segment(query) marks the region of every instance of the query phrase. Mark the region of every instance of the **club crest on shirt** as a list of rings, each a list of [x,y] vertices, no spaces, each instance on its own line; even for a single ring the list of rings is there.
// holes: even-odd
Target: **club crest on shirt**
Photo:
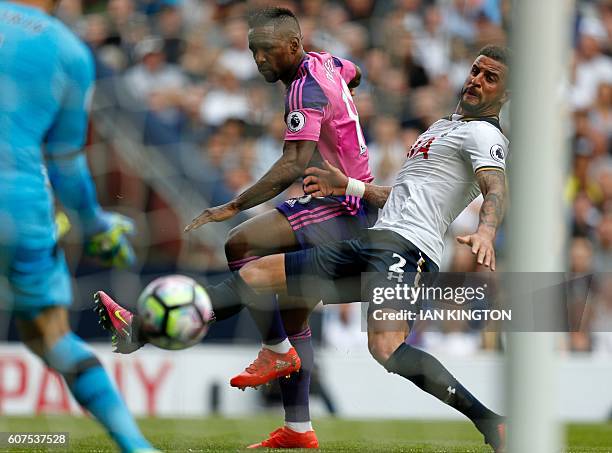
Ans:
[[[305,117],[303,113],[299,111],[292,111],[287,115],[287,119],[286,121],[288,129],[292,132],[297,132],[301,130],[304,126],[306,121]]]
[[[499,162],[504,162],[505,155],[502,146],[498,144],[496,144],[491,147],[490,151],[491,157],[495,160]]]

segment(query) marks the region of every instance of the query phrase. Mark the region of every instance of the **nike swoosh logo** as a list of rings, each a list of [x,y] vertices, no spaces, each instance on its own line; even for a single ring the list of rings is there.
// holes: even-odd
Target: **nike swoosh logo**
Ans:
[[[115,317],[122,321],[124,324],[129,325],[127,321],[123,318],[121,314],[121,310],[115,310],[114,313]]]

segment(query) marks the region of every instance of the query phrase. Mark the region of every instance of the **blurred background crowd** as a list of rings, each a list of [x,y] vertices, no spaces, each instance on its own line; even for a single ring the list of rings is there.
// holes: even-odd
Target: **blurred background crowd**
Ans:
[[[306,51],[324,50],[357,63],[364,75],[354,98],[370,154],[372,170],[378,184],[391,184],[411,144],[431,123],[455,110],[459,91],[477,51],[486,44],[508,44],[511,0],[300,0],[286,1],[180,0],[63,0],[57,13],[90,47],[96,59],[97,92],[94,101],[88,153],[102,203],[134,217],[139,229],[135,237],[141,268],[134,274],[95,275],[80,258],[76,233],[68,235],[66,243],[86,305],[88,291],[104,279],[116,292],[130,286],[136,295],[141,286],[132,276],[174,271],[199,275],[225,271],[223,241],[229,227],[302,191],[299,182],[280,198],[244,214],[228,225],[210,225],[191,235],[182,234],[182,227],[205,207],[224,203],[262,176],[281,153],[284,132],[283,109],[284,85],[268,85],[258,73],[248,48],[245,16],[248,11],[271,3],[292,9],[300,20]],[[568,270],[580,273],[611,273],[612,260],[612,1],[578,1],[577,5],[569,77],[564,88],[569,104],[570,123],[564,130],[572,153],[558,156],[568,163],[564,197],[568,210]],[[576,291],[575,312],[579,312],[580,332],[569,334],[564,349],[612,353],[612,314],[612,281],[600,277],[594,291]],[[466,354],[485,348],[500,348],[500,337],[470,332],[463,323],[416,335],[414,341],[430,348]],[[338,348],[365,342],[360,329],[360,305],[328,308],[313,321],[324,325],[322,337]],[[477,270],[469,250],[455,245],[454,236],[476,229],[479,205],[477,199],[451,227],[443,270],[463,272]],[[246,330],[239,319],[231,328],[212,329],[211,336],[236,337]],[[501,230],[497,246],[503,272],[504,234]],[[507,107],[502,114],[502,126],[508,135],[511,126]],[[511,150],[531,154],[537,149]],[[535,185],[534,192],[547,189]]]

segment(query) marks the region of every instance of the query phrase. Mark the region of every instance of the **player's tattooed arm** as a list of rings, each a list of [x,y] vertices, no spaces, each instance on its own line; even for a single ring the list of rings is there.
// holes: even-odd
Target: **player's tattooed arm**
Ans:
[[[484,199],[480,212],[479,219],[479,229],[490,234],[494,238],[497,230],[503,218],[506,193],[505,173],[500,170],[484,170],[476,172],[476,178],[481,189]]]
[[[233,217],[242,211],[261,204],[273,198],[291,185],[297,179],[302,176],[305,168],[312,157],[316,146],[316,142],[302,140],[300,141],[285,141],[282,155],[258,181],[231,201],[223,205],[206,209],[187,226],[184,231],[189,231],[210,222],[221,222]]]
[[[477,258],[478,263],[495,270],[495,260],[494,241],[497,230],[501,223],[504,214],[506,195],[506,187],[505,174],[502,170],[494,169],[484,169],[476,172],[476,178],[480,187],[484,200],[479,213],[479,224],[476,233],[467,236],[457,237],[458,242],[472,247],[472,252]]]
[[[345,195],[348,182],[348,177],[343,174],[341,170],[332,165],[327,161],[323,161],[322,168],[316,167],[311,167],[305,170],[304,189],[305,193],[309,194],[316,197],[321,197],[334,195],[339,196]],[[382,208],[386,202],[391,191],[391,187],[387,186],[380,186],[373,184],[366,183],[363,197],[369,204],[378,208]]]

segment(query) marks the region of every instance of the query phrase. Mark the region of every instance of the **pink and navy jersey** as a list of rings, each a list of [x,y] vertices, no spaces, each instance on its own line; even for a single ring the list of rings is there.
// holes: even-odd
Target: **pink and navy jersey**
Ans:
[[[355,76],[356,70],[352,62],[324,53],[309,52],[302,61],[295,78],[287,90],[285,101],[285,118],[287,127],[285,141],[305,140],[318,142],[318,152],[321,157],[342,170],[348,176],[370,183],[373,179],[369,168],[368,151],[359,122],[358,114],[347,85]]]

